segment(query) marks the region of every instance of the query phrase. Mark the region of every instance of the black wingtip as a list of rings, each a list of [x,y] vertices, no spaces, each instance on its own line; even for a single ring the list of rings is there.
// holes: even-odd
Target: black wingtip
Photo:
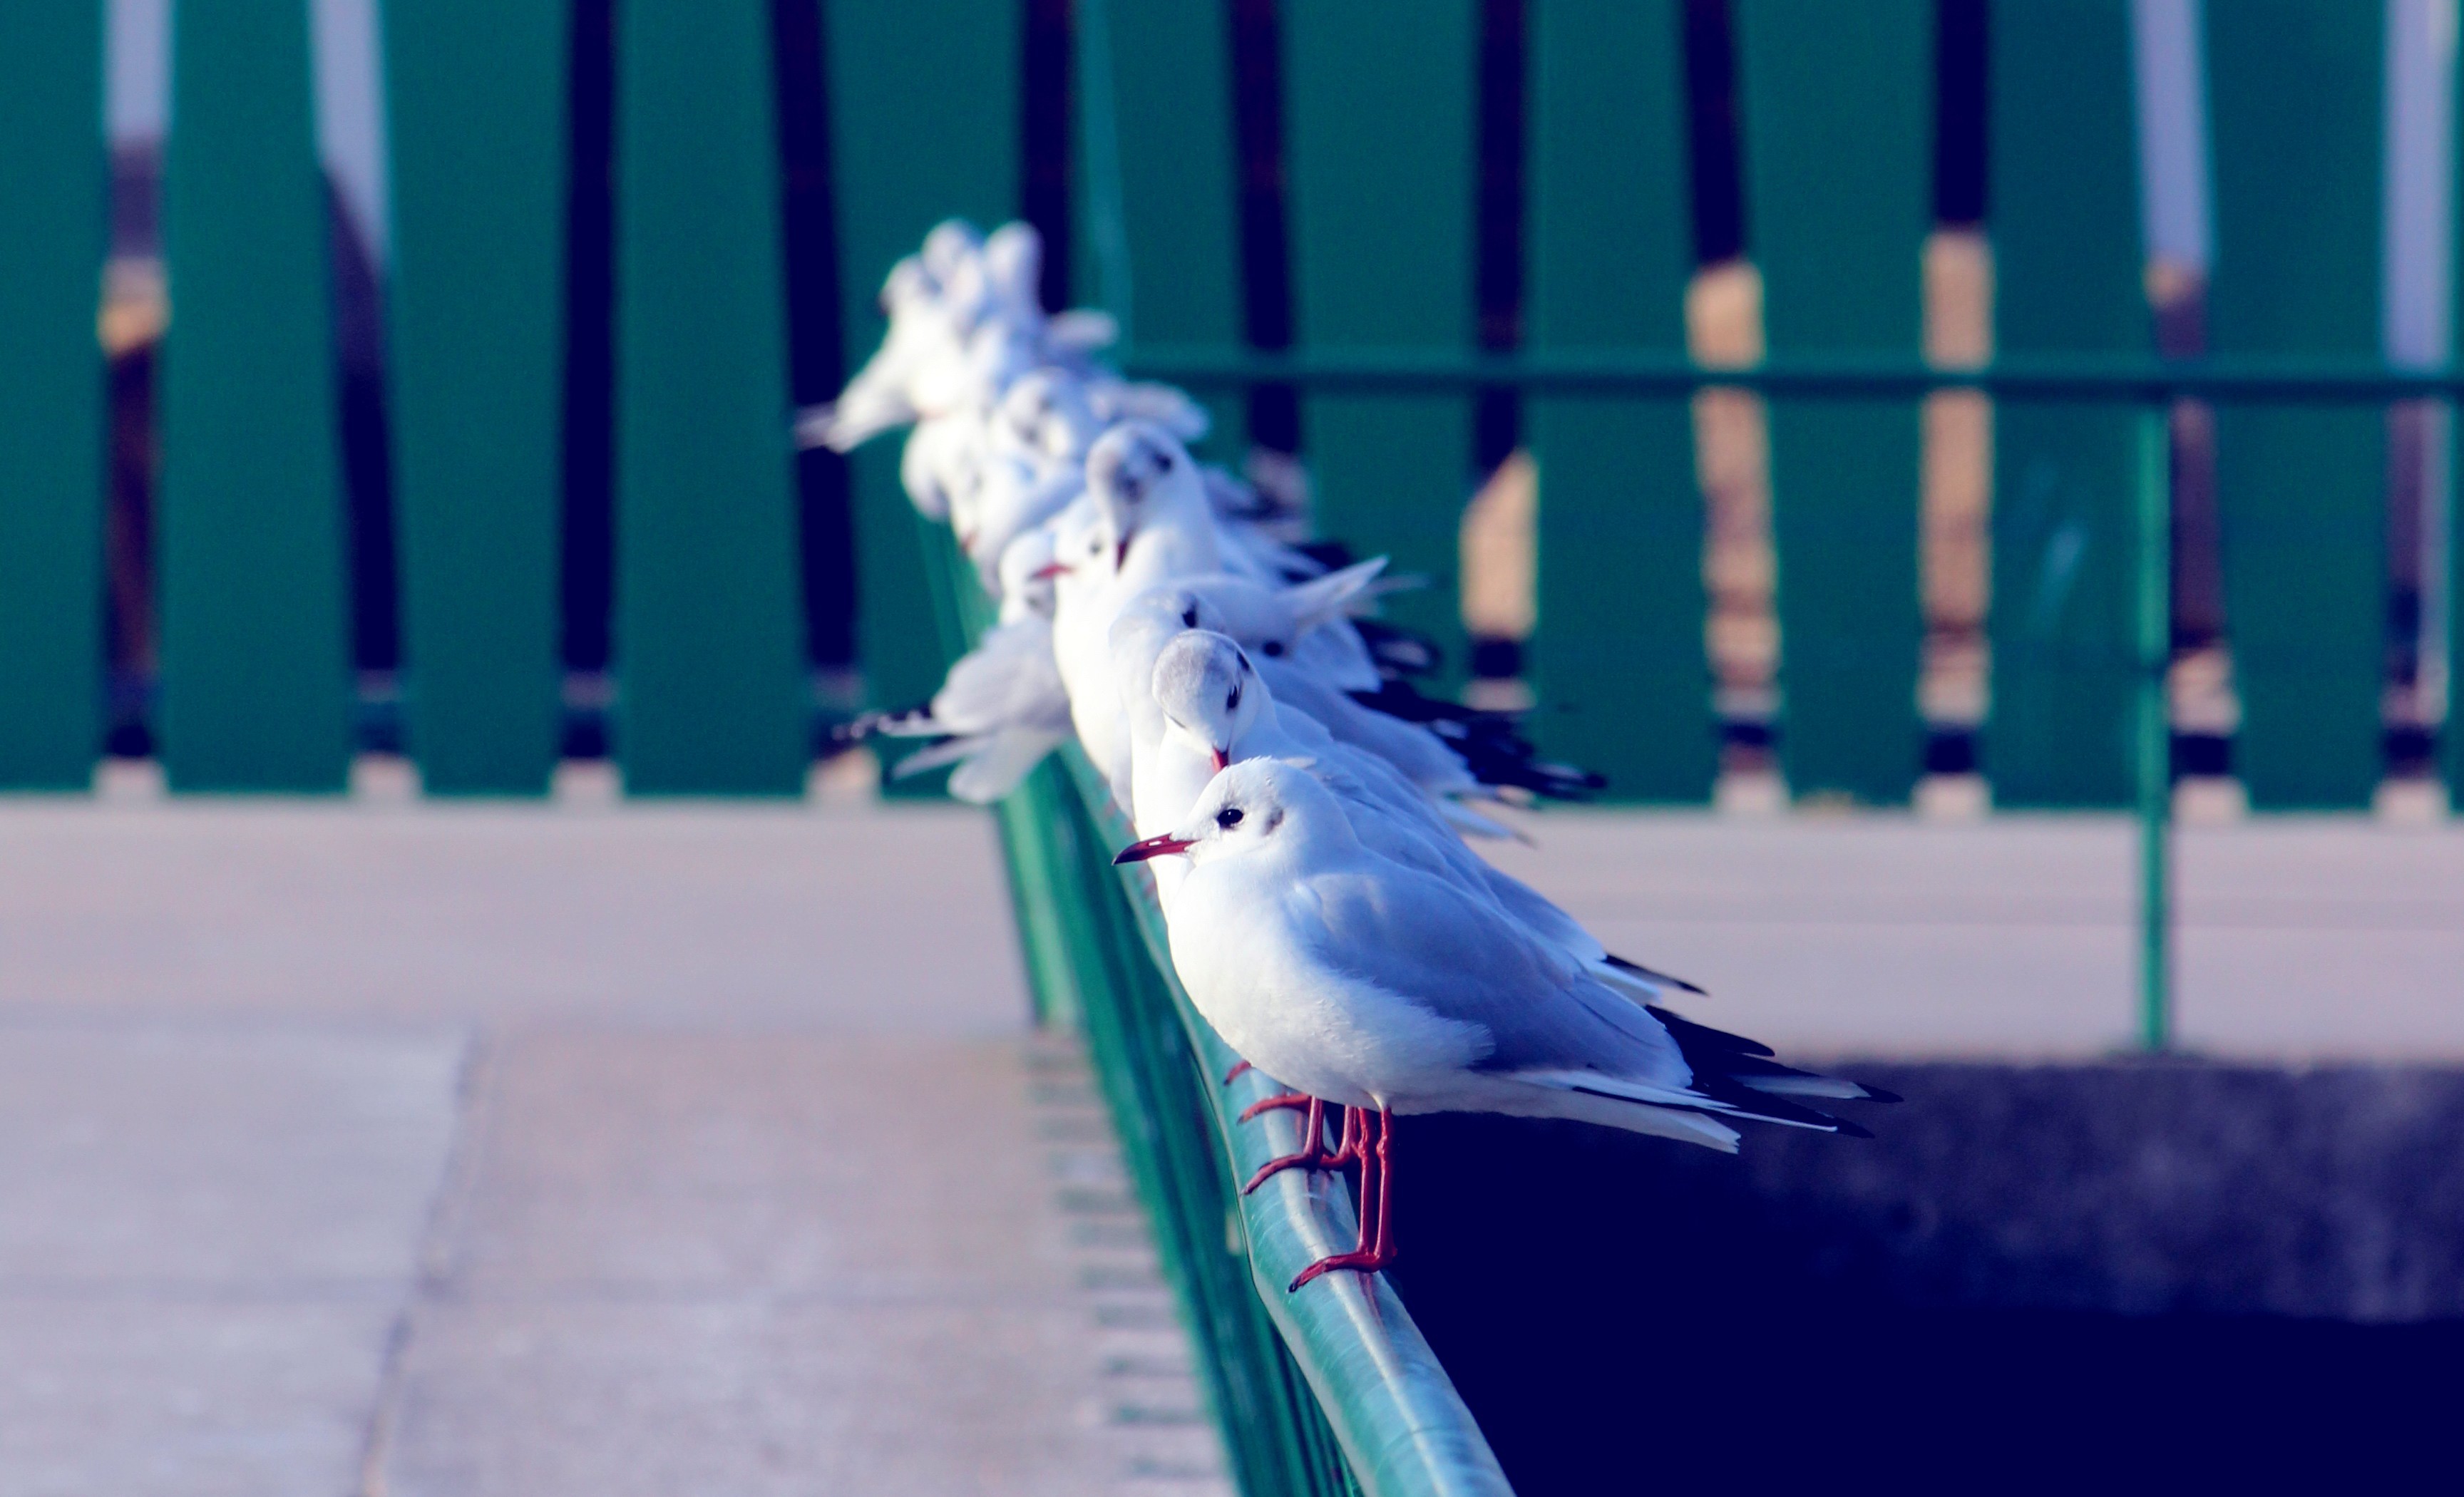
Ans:
[[[1668,1028],[1689,1059],[1695,1054],[1739,1056],[1769,1060],[1776,1052],[1760,1042],[1698,1024],[1661,1005],[1646,1005],[1646,1011]]]
[[[1683,979],[1641,965],[1610,952],[1604,958],[1609,965],[1656,983],[1662,983],[1698,996],[1709,997],[1706,990]]]
[[[1901,1094],[1865,1083],[1860,1082],[1857,1084],[1862,1088],[1865,1096],[1861,1099],[1887,1104],[1900,1104],[1905,1100]]]
[[[1866,1139],[1871,1139],[1875,1136],[1871,1131],[1852,1121],[1834,1117],[1833,1122],[1837,1134],[1845,1137]]]

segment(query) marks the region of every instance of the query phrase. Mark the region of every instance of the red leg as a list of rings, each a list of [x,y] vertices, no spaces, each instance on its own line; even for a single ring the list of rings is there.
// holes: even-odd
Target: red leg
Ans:
[[[1222,1079],[1222,1084],[1228,1086],[1242,1074],[1253,1068],[1252,1064],[1243,1058],[1227,1070]]]
[[[1362,1110],[1344,1107],[1341,1111],[1340,1134],[1337,1149],[1327,1158],[1329,1167],[1339,1168],[1345,1165],[1366,1163],[1361,1142]]]
[[[1288,1287],[1292,1292],[1324,1273],[1344,1268],[1370,1274],[1390,1267],[1396,1257],[1391,1214],[1392,1114],[1381,1106],[1374,1129],[1363,1114],[1362,1178],[1359,1203],[1359,1233],[1354,1250],[1323,1258],[1303,1270]],[[1374,1150],[1368,1146],[1365,1135],[1375,1133]]]
[[[1245,1123],[1269,1111],[1298,1109],[1315,1104],[1316,1099],[1296,1091],[1281,1093],[1263,1099],[1249,1106],[1240,1114],[1239,1121]]]
[[[1295,1153],[1271,1159],[1264,1163],[1242,1189],[1244,1196],[1254,1192],[1268,1178],[1287,1168],[1324,1168],[1328,1158],[1324,1146],[1324,1103],[1318,1099],[1309,1098],[1301,1146]]]

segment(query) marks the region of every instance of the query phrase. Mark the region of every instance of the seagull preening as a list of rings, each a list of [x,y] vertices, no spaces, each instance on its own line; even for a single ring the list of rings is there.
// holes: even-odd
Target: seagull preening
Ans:
[[[1883,1091],[1781,1065],[1765,1046],[1683,1019],[1667,1003],[1700,988],[1609,951],[1566,911],[1473,853],[1464,837],[1518,835],[1487,813],[1497,804],[1586,796],[1599,777],[1538,758],[1514,717],[1425,695],[1409,679],[1437,664],[1433,645],[1374,617],[1381,594],[1412,583],[1309,535],[1293,497],[1199,463],[1189,449],[1206,433],[1205,409],[1171,386],[1126,381],[1096,360],[1118,331],[1102,313],[1045,314],[1036,297],[1043,246],[1023,223],[985,235],[952,220],[891,270],[881,297],[889,332],[836,402],[800,415],[798,439],[841,450],[909,426],[900,479],[920,515],[949,524],[1000,618],[927,703],[856,718],[837,737],[920,739],[894,774],[952,765],[951,793],[980,804],[1007,796],[1055,746],[1076,739],[1139,838],[1114,859],[1153,872],[1176,971],[1199,1012],[1234,1051],[1284,1089],[1244,1112],[1303,1109],[1302,1147],[1260,1168],[1247,1190],[1284,1170],[1359,1167],[1359,1242],[1301,1272],[1291,1291],[1336,1268],[1375,1273],[1392,1262],[1396,1117],[1446,1111],[1573,1119],[1734,1152],[1745,1121],[1861,1135],[1865,1130],[1812,1105],[1827,1099],[1896,1100]]]

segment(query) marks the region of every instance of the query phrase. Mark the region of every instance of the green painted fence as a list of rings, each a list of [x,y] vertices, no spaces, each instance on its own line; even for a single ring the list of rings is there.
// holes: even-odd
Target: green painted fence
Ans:
[[[1121,316],[1133,363],[1183,373],[1213,359],[1218,455],[1238,456],[1248,380],[1296,378],[1323,525],[1439,581],[1394,610],[1455,647],[1456,514],[1470,486],[1470,389],[1526,384],[1525,433],[1542,473],[1536,737],[1610,774],[1612,800],[1704,803],[1717,763],[1703,627],[1703,521],[1682,380],[1571,383],[1550,372],[1681,366],[1690,236],[1683,6],[1536,0],[1529,7],[1524,349],[1485,363],[1472,346],[1478,8],[1452,0],[1399,29],[1366,6],[1287,7],[1279,58],[1297,349],[1287,363],[1245,363],[1230,4],[1089,3],[1079,7],[1078,276]],[[617,750],[634,793],[794,794],[809,749],[782,341],[776,127],[764,6],[640,0],[617,26]],[[344,783],[353,722],[323,210],[312,140],[305,17],[277,0],[193,0],[177,31],[164,217],[174,319],[163,358],[158,743],[175,789],[333,791]],[[554,762],[567,6],[444,0],[386,12],[392,195],[388,374],[411,751],[432,793],[539,794]],[[1919,773],[1916,355],[1931,158],[1932,7],[1737,0],[1731,18],[1748,245],[1765,292],[1786,771],[1797,793],[1903,802]],[[0,785],[76,788],[99,753],[102,398],[90,323],[103,238],[99,4],[35,7],[0,24],[0,103],[12,143],[0,193]],[[2377,782],[2386,608],[2382,426],[2368,402],[2309,405],[2229,403],[2220,419],[2221,498],[2241,723],[2236,764],[2261,807],[2358,807]],[[2222,357],[2371,362],[2376,348],[2383,36],[2376,15],[2321,0],[2255,0],[2207,15],[2216,233],[2211,335]],[[2120,807],[2133,791],[2132,488],[2143,385],[2122,379],[2108,404],[2004,395],[1996,410],[1991,696],[1983,760],[2001,804]],[[2047,0],[1993,11],[1991,230],[2004,358],[2147,360],[2125,4]],[[859,361],[877,340],[880,275],[942,216],[1005,220],[1020,206],[1023,10],[1014,0],[821,1],[845,354]],[[913,580],[940,582],[879,442],[853,457],[861,643],[874,701],[924,695],[955,642]],[[1789,377],[1831,360],[1882,373],[1866,401],[1797,398]]]
[[[172,87],[179,118],[165,153],[163,199],[164,253],[176,314],[164,349],[159,552],[161,692],[157,725],[167,780],[175,790],[332,792],[343,788],[352,746],[336,382],[327,269],[327,217],[313,141],[307,11],[270,0],[191,0],[182,6],[173,42]]]
[[[568,8],[555,0],[434,0],[385,8],[393,235],[388,293],[391,424],[407,657],[416,663],[418,689],[408,706],[408,738],[429,793],[537,794],[545,788],[559,750],[558,653],[565,230]]]
[[[102,20],[99,6],[12,6],[0,14],[0,785],[46,789],[79,788],[89,781],[100,731],[104,370],[96,337],[95,296],[104,246],[106,166],[100,136]]]
[[[1697,488],[1690,414],[1683,401],[1535,395],[1528,405],[1528,438],[1540,476],[1537,648],[1532,658],[1539,737],[1549,753],[1600,771],[1621,801],[1683,803],[1707,802],[1717,770],[1718,736],[1705,649],[1704,503]],[[1537,352],[1645,348],[1683,355],[1683,289],[1693,268],[1692,233],[1681,211],[1688,187],[1681,6],[1669,1],[1554,0],[1536,9],[1530,41],[1533,109],[1528,213],[1527,343]]]
[[[1749,249],[1763,275],[1765,342],[1773,354],[1918,349],[1922,331],[1921,250],[1930,220],[1929,101],[1932,92],[1932,8],[1926,0],[1874,0],[1849,7],[1793,0],[1741,0],[1736,10]],[[1778,567],[1782,765],[1797,795],[1843,794],[1875,804],[1905,802],[1921,768],[1922,738],[1915,702],[1922,632],[1918,559],[1919,420],[1914,407],[1900,403],[1832,402],[1818,407],[1777,401],[1770,415],[1772,529]]]
[[[2243,715],[2235,763],[2255,806],[2284,810],[2367,806],[2381,768],[2380,686],[2386,650],[2385,426],[2377,411],[2248,407],[2220,413],[2217,460],[2228,613]],[[2273,356],[2376,354],[2379,335],[2383,31],[2379,9],[2322,0],[2240,0],[2206,10],[2217,244],[2209,302],[2211,341],[2218,353]]]
[[[1424,0],[1406,26],[1381,7],[1351,3],[1292,5],[1280,10],[1294,319],[1301,347],[1360,345],[1463,350],[1473,346],[1475,96],[1477,9],[1472,0]],[[1437,585],[1397,599],[1390,611],[1398,622],[1433,633],[1460,667],[1462,631],[1450,583],[1457,569],[1456,516],[1472,490],[1470,400],[1459,393],[1346,392],[1305,399],[1303,419],[1319,522],[1329,534],[1362,539],[1393,557],[1397,571],[1429,576]],[[1141,269],[1141,279],[1169,279],[1177,268],[1159,264]]]
[[[2125,408],[2004,400],[1994,409],[1991,595],[1991,704],[1982,749],[1998,805],[2019,808],[2118,806],[2130,803],[2133,778],[2135,501],[2139,416]],[[2082,0],[2069,4],[2002,8],[1993,14],[1989,98],[1996,350],[2007,356],[2153,352],[2139,232],[2128,0]]]
[[[640,793],[800,794],[809,755],[790,445],[781,207],[767,7],[762,0],[627,0],[619,11],[616,114],[616,652],[623,663],[618,743],[628,787]]]

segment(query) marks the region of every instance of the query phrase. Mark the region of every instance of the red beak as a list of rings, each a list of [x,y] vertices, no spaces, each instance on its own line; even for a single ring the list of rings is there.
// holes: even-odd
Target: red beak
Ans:
[[[1133,844],[1121,850],[1112,861],[1117,866],[1146,861],[1158,856],[1172,855],[1183,852],[1194,844],[1190,841],[1177,838],[1169,834],[1160,834]]]
[[[1230,760],[1226,752],[1219,747],[1210,750],[1214,772],[1220,773],[1229,766]]]
[[[1030,580],[1049,580],[1065,574],[1073,569],[1066,563],[1055,561],[1042,566],[1029,574]]]
[[[1115,566],[1117,570],[1126,565],[1126,557],[1130,542],[1130,538],[1124,537],[1118,543],[1116,550]]]

